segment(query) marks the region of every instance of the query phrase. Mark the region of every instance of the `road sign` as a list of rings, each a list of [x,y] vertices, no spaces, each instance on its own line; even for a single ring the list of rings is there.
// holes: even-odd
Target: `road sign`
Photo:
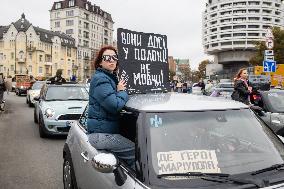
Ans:
[[[264,62],[263,60],[263,72],[276,72],[276,61],[269,60],[265,60]]]
[[[265,37],[268,38],[274,38],[272,31],[269,27],[266,31],[266,33]]]
[[[274,51],[272,50],[265,50],[265,56],[273,56],[274,55]]]
[[[273,39],[267,39],[265,45],[266,43],[266,47],[269,49],[273,49],[274,45]]]
[[[274,61],[274,56],[264,56],[264,60],[270,60]]]

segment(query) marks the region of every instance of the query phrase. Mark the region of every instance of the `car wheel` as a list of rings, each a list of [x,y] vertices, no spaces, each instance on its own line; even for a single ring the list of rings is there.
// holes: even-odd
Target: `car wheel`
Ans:
[[[66,154],[65,158],[64,156],[63,171],[63,179],[64,189],[76,189],[78,188],[77,185],[75,174],[73,166],[72,160],[69,154]]]
[[[44,122],[42,118],[41,117],[40,115],[39,120],[39,133],[41,138],[46,138],[47,136],[47,135],[44,129],[45,125],[44,127]]]
[[[34,109],[34,123],[38,123],[38,121],[36,113],[36,109]]]

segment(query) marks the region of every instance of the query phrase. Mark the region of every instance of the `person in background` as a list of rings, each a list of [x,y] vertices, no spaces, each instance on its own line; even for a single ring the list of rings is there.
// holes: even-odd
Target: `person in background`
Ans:
[[[12,89],[12,76],[9,75],[5,80],[5,84],[6,90],[8,95],[10,91],[11,93]]]
[[[205,86],[205,93],[206,95],[210,95],[212,91],[213,85],[213,81],[212,80],[208,80],[206,85]]]
[[[243,69],[240,69],[234,79],[234,90],[231,96],[233,100],[235,100],[241,102],[245,104],[250,105],[249,96],[252,91],[252,87],[249,86],[248,81],[248,73],[246,68],[241,68]]]
[[[134,169],[135,155],[135,145],[133,142],[119,134],[119,113],[125,105],[128,100],[128,95],[126,91],[126,82],[123,80],[118,81],[117,73],[118,67],[118,55],[116,49],[111,46],[107,46],[100,49],[94,63],[96,71],[93,76],[90,84],[89,95],[89,104],[87,124],[88,137],[90,144],[98,150],[104,150],[112,153],[125,162],[132,168]]]
[[[66,82],[65,78],[62,77],[63,71],[62,69],[58,69],[56,72],[56,75],[48,80],[52,82],[66,83]]]
[[[3,111],[2,106],[1,106],[3,102],[4,104],[4,98],[3,100],[4,96],[4,92],[6,91],[5,83],[4,79],[3,74],[0,74],[0,111]]]

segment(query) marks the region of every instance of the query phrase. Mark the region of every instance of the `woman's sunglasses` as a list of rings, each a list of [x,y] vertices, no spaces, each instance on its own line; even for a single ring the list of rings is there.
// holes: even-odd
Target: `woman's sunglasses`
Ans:
[[[111,62],[111,60],[116,61],[118,61],[118,56],[116,55],[103,55],[102,58],[103,61]]]

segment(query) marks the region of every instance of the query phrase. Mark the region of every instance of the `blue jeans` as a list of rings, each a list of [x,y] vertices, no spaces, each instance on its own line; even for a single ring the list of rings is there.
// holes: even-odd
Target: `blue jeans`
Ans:
[[[103,150],[108,151],[112,153],[120,159],[127,163],[130,167],[134,169],[135,155],[135,145],[133,142],[119,134],[99,133],[93,133],[88,135],[89,143],[93,146],[98,150]]]

